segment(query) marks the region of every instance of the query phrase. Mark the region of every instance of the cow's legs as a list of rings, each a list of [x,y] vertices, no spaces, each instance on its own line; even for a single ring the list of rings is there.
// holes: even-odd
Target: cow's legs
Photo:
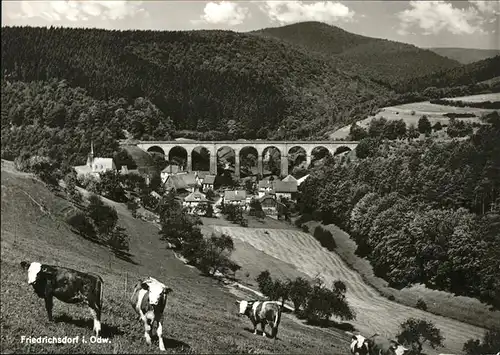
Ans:
[[[257,335],[257,326],[258,324],[256,322],[252,321],[252,322],[254,329],[254,333],[253,331],[254,335]]]
[[[89,306],[94,322],[94,326],[93,329],[96,333],[96,337],[99,337],[99,333],[101,330],[100,314],[100,310],[96,309],[92,308],[94,307]]]
[[[266,324],[264,320],[263,322],[261,322],[262,335],[265,337],[267,337],[265,330],[265,324]]]
[[[45,298],[45,303],[46,309],[48,316],[49,321],[52,322],[53,320],[52,314],[53,304],[53,296],[51,295],[45,295],[44,300]]]
[[[157,323],[157,334],[159,341],[159,347],[161,351],[165,351],[165,348],[162,335],[162,325],[161,321],[158,320]]]
[[[147,318],[145,316],[144,318],[145,332],[145,336],[147,344],[151,344],[151,338],[150,334],[151,330],[151,325]]]

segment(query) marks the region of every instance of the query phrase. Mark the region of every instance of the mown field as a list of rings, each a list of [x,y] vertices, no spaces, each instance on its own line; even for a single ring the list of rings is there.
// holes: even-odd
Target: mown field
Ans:
[[[253,274],[257,274],[261,271],[267,269],[277,277],[284,274],[291,279],[305,274],[311,278],[319,274],[328,284],[339,278],[346,283],[348,290],[347,297],[357,313],[357,319],[352,322],[356,329],[365,334],[377,333],[392,337],[397,333],[399,324],[408,318],[413,317],[430,320],[440,328],[445,338],[445,347],[437,350],[426,349],[429,354],[436,354],[440,352],[461,353],[464,342],[471,338],[481,338],[485,329],[426,312],[391,301],[382,296],[372,287],[366,284],[358,273],[354,271],[335,253],[330,252],[325,249],[309,234],[294,230],[266,229],[254,229],[232,226],[221,226],[213,225],[212,228],[218,232],[227,233],[237,240],[241,241],[266,254],[273,259],[256,259],[252,264],[247,255],[235,255],[235,261],[246,262],[246,270],[254,269]],[[275,272],[276,259],[290,266]],[[271,261],[268,265],[267,260]]]
[[[132,218],[123,206],[117,205],[120,226],[124,227],[131,238],[132,263],[111,256],[107,249],[84,239],[71,231],[63,218],[73,207],[64,199],[53,195],[44,185],[27,174],[16,173],[2,165],[1,234],[1,353],[160,353],[156,342],[151,347],[145,343],[143,326],[128,302],[131,291],[138,278],[153,276],[172,287],[174,291],[169,298],[164,318],[164,338],[168,353],[285,353],[348,354],[348,336],[340,331],[333,330],[328,332],[302,325],[288,315],[283,316],[278,340],[267,339],[250,333],[250,321],[237,316],[236,297],[215,280],[201,276],[196,269],[187,267],[162,245],[158,237],[158,229],[154,225]],[[109,344],[78,344],[74,345],[24,344],[20,342],[21,336],[92,336],[92,320],[86,308],[55,301],[54,310],[55,323],[48,322],[43,303],[27,284],[27,274],[18,266],[21,260],[38,261],[101,274],[105,282],[102,336],[110,340]]]
[[[481,115],[494,111],[489,109],[483,109],[468,107],[458,107],[443,105],[433,104],[428,101],[393,106],[384,107],[375,115],[359,121],[357,123],[360,127],[367,128],[373,118],[379,118],[383,117],[389,120],[398,120],[403,119],[408,127],[413,124],[416,128],[418,125],[418,121],[423,115],[427,116],[432,125],[438,122],[442,124],[448,124],[449,118],[443,115],[447,113],[452,113],[459,114],[470,113],[476,116],[459,119],[467,122],[476,122],[480,123],[480,119]],[[458,100],[470,102],[495,101],[500,101],[500,94],[488,94],[476,95],[452,98],[445,98],[448,100]],[[335,131],[330,134],[330,139],[346,139],[349,133],[350,124]]]

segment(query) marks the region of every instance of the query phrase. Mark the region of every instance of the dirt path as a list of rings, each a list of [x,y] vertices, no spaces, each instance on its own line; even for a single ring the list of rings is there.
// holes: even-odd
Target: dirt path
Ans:
[[[347,296],[349,302],[355,310],[357,315],[357,320],[351,323],[361,332],[367,334],[378,333],[392,338],[398,331],[400,324],[410,317],[414,317],[432,321],[440,329],[445,338],[445,347],[437,351],[446,352],[461,353],[464,342],[471,338],[481,338],[485,330],[459,321],[436,315],[390,301],[380,295],[370,286],[364,283],[360,275],[348,267],[338,255],[325,249],[310,235],[302,232],[289,230],[267,230],[269,234],[265,234],[264,230],[235,227],[214,226],[218,231],[226,233],[248,243],[257,249],[273,257],[296,266],[298,270],[312,277],[318,274],[329,284],[338,278],[346,283],[348,291]],[[439,353],[429,349],[428,353]]]

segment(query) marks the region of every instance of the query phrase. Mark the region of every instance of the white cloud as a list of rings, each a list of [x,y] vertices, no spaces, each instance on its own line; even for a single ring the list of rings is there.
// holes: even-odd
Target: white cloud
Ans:
[[[258,6],[260,9],[267,14],[272,21],[282,24],[286,24],[307,21],[317,21],[329,23],[341,20],[347,21],[352,19],[355,13],[345,5],[338,2],[325,1],[308,3],[301,1],[266,1]]]
[[[499,13],[499,6],[500,0],[489,1],[475,0],[469,0],[469,7],[461,8],[456,8],[451,3],[442,0],[438,1],[409,1],[410,8],[403,11],[397,14],[401,22],[397,33],[401,35],[405,35],[409,33],[409,29],[413,27],[419,27],[425,35],[436,34],[445,31],[458,35],[462,34],[485,33],[483,26],[486,22],[491,22],[491,17]]]
[[[222,1],[218,2],[210,2],[206,4],[204,10],[204,14],[200,16],[200,20],[190,21],[194,23],[204,22],[212,24],[226,24],[232,26],[242,24],[245,19],[249,14],[248,8],[241,6],[234,2]]]
[[[60,0],[56,1],[20,1],[19,14],[11,11],[6,15],[12,19],[18,19],[40,17],[50,22],[63,20],[76,21],[87,21],[89,18],[98,17],[105,20],[113,20],[122,19],[128,17],[133,17],[140,13],[146,16],[145,10],[141,8],[142,1],[120,1],[106,0],[102,1],[84,0]]]

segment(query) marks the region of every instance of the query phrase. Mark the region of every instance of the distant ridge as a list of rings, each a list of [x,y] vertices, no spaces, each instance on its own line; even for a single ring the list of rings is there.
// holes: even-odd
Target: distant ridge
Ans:
[[[468,64],[482,60],[494,57],[495,56],[500,55],[500,49],[485,49],[463,48],[451,48],[437,47],[435,48],[428,48],[432,51],[440,55],[457,61],[463,64]]]

